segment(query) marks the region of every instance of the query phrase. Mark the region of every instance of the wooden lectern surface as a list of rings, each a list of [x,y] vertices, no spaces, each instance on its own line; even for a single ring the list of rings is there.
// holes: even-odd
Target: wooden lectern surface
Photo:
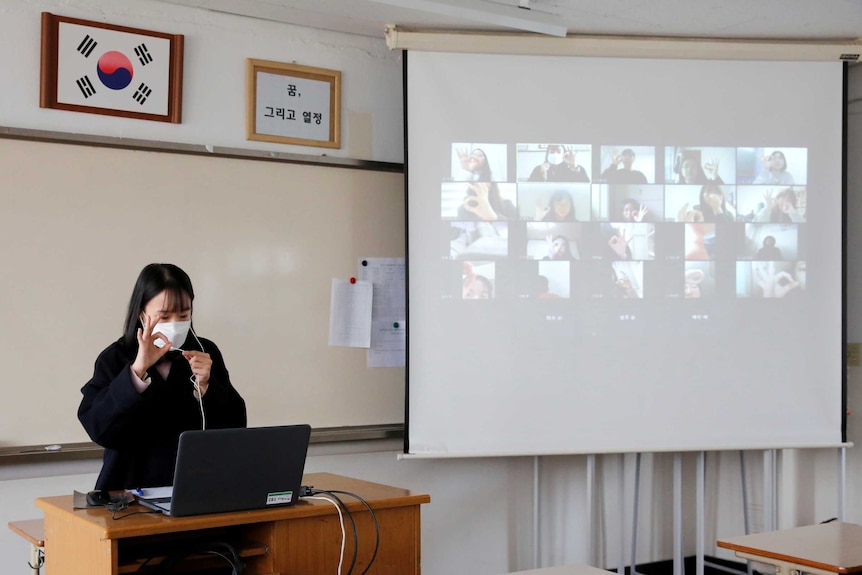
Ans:
[[[175,518],[155,513],[128,514],[146,509],[135,504],[116,514],[116,520],[107,509],[73,509],[71,495],[36,499],[36,505],[45,513],[45,575],[108,575],[137,572],[144,563],[151,567],[181,545],[190,548],[200,542],[218,540],[249,542],[245,562],[254,568],[251,572],[271,574],[336,572],[341,544],[341,529],[335,507],[326,501],[304,499],[289,507]],[[380,548],[369,575],[420,574],[420,505],[431,501],[429,496],[403,489],[327,473],[304,475],[303,484],[322,490],[351,492],[365,499],[374,510],[380,529]],[[361,572],[371,556],[375,541],[374,522],[364,505],[348,496],[339,495],[351,512],[359,533],[357,572]],[[345,560],[349,560],[353,550],[352,531],[348,522]]]

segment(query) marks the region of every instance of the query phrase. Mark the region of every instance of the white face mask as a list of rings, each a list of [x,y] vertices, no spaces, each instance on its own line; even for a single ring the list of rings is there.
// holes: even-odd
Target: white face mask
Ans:
[[[563,155],[558,153],[552,153],[547,155],[547,161],[552,164],[558,164],[562,163],[563,159]]]
[[[153,333],[159,332],[173,344],[170,350],[180,350],[187,339],[191,324],[191,321],[182,321],[180,322],[159,322],[153,329]],[[164,341],[160,339],[156,339],[154,343],[157,347],[161,348],[166,345]]]

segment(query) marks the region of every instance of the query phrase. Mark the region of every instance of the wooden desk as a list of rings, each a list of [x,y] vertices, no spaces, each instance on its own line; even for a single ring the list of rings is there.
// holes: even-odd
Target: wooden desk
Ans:
[[[137,572],[149,557],[148,567],[156,564],[166,555],[208,541],[230,541],[240,550],[249,573],[273,575],[300,573],[336,573],[339,557],[341,530],[335,507],[323,500],[302,500],[292,507],[176,518],[158,514],[141,514],[113,520],[110,511],[103,509],[72,509],[72,495],[36,499],[36,505],[44,511],[45,575],[112,575]],[[373,508],[380,526],[380,548],[369,575],[420,574],[420,504],[430,502],[429,495],[326,473],[306,474],[302,483],[319,489],[348,491],[363,497]],[[373,521],[365,506],[349,497],[340,495],[355,519],[359,536],[358,554],[355,572],[364,571],[373,551],[376,536]],[[200,556],[198,568],[227,566],[216,557]],[[346,525],[345,564],[351,559],[353,546],[349,520]],[[145,508],[133,505],[116,514],[120,516]]]
[[[30,543],[30,559],[29,564],[31,571],[31,575],[39,575],[42,564],[42,556],[41,552],[44,547],[44,523],[42,519],[33,519],[31,520],[11,521],[8,525],[11,530],[25,539]]]
[[[848,523],[831,522],[815,525],[729,538],[717,541],[717,546],[735,551],[737,556],[776,566],[776,575],[791,575],[795,572],[804,572],[822,575],[847,574],[862,572],[862,526]]]

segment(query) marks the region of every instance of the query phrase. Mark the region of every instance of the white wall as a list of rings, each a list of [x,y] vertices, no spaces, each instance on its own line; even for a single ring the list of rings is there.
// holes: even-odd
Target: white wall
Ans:
[[[343,72],[344,148],[329,155],[392,162],[403,161],[400,57],[379,40],[265,22],[149,1],[115,2],[108,0],[0,0],[0,32],[8,49],[0,52],[0,69],[7,80],[0,104],[0,126],[310,154],[322,154],[320,149],[245,142],[245,57],[254,57],[338,69]],[[398,461],[399,443],[391,442],[312,446],[307,471],[328,471],[431,493],[431,503],[423,508],[422,554],[424,575],[460,574],[493,575],[533,567],[533,458]],[[186,35],[184,123],[178,126],[38,108],[40,11]],[[542,458],[541,462],[539,539],[541,565],[590,562],[592,532],[598,566],[613,567],[630,556],[626,541],[631,533],[634,456],[599,456],[596,475],[601,489],[596,498],[598,521],[591,528],[587,519],[586,456]],[[39,517],[33,498],[91,489],[101,462],[95,461],[10,465],[0,461],[0,573],[26,572],[27,544],[2,526],[11,520]],[[785,452],[782,457],[779,527],[816,522],[836,515],[836,451]],[[637,560],[643,563],[672,557],[672,454],[645,455],[641,474]],[[734,453],[711,454],[707,461],[707,553],[732,558],[712,547],[715,537],[742,533],[742,509],[738,456]],[[850,341],[862,341],[862,306],[857,296],[862,264],[855,259],[862,213],[860,151],[862,147],[862,105],[851,107],[848,216],[848,316]],[[862,523],[862,458],[858,450],[849,451],[845,520]],[[753,529],[768,527],[759,512],[764,506],[763,461],[760,453],[747,454],[749,495]],[[694,454],[684,454],[684,553],[694,554]],[[862,412],[862,374],[857,367],[849,373],[849,408]],[[862,444],[862,428],[855,413],[849,417],[849,440]],[[855,68],[850,100],[862,98],[862,72]],[[763,406],[763,426],[781,415],[779,406]]]
[[[0,28],[6,48],[0,52],[0,69],[4,74],[4,94],[0,101],[0,126],[228,147],[395,162],[403,162],[403,128],[400,53],[387,50],[384,40],[329,32],[206,11],[149,0],[119,2],[108,0],[1,0],[0,5]],[[44,11],[58,15],[176,34],[185,35],[182,125],[39,108],[40,14]],[[342,72],[342,148],[338,150],[246,141],[246,58],[270,60],[338,70]]]

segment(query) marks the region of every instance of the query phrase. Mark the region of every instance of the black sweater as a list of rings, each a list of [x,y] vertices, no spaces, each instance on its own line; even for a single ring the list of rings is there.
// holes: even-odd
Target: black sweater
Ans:
[[[172,485],[179,436],[183,431],[202,429],[201,411],[190,380],[191,370],[187,360],[177,352],[169,352],[162,361],[173,361],[167,380],[163,379],[154,365],[148,371],[152,382],[143,393],[139,394],[132,383],[131,366],[137,350],[126,350],[120,342],[115,342],[103,351],[96,360],[93,377],[82,389],[83,397],[77,415],[92,440],[105,448],[102,469],[95,488],[113,490]],[[202,344],[213,360],[208,388],[203,398],[207,429],[239,427],[246,427],[245,402],[231,384],[221,353],[213,342],[202,338]]]

